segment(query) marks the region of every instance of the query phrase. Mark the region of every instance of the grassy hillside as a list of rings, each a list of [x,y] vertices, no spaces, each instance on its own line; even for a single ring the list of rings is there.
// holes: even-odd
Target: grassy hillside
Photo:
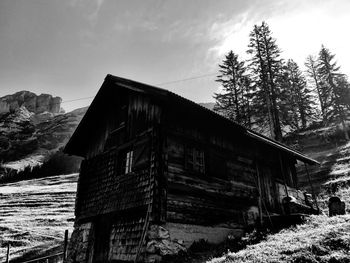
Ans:
[[[329,176],[327,180],[321,187],[321,192],[319,196],[319,203],[324,215],[309,217],[305,224],[283,230],[276,234],[268,235],[265,240],[257,244],[248,246],[247,248],[236,253],[228,253],[221,257],[209,260],[210,263],[227,263],[231,262],[240,263],[271,263],[280,262],[313,263],[319,262],[330,263],[345,263],[350,262],[350,163],[348,160],[350,156],[350,144],[345,145],[332,150],[333,154],[336,156],[335,162],[330,164]],[[347,215],[342,216],[328,217],[328,208],[327,206],[329,197],[334,195],[339,196],[346,204],[346,209]]]
[[[0,224],[0,262],[4,262],[7,243],[11,244],[11,258],[17,257],[22,255],[29,251],[34,254],[42,250],[62,244],[64,232],[67,228],[71,232],[73,227],[74,219],[74,209],[76,190],[77,174],[54,176],[40,179],[36,179],[6,184],[0,186],[0,209],[1,213]]]
[[[210,260],[209,263],[245,263],[252,262],[257,263],[288,262],[305,263],[328,262],[337,263],[350,262],[350,215],[331,217],[324,215],[318,216],[311,216],[305,224],[283,230],[276,234],[270,235],[263,241],[257,244],[249,246],[247,248],[236,253],[229,253],[222,257]]]
[[[4,183],[47,176],[77,172],[79,169],[81,158],[65,155],[61,152],[63,148],[85,113],[88,108],[82,108],[63,114],[42,113],[38,114],[28,111],[24,106],[15,111],[2,114],[0,114],[0,183]]]

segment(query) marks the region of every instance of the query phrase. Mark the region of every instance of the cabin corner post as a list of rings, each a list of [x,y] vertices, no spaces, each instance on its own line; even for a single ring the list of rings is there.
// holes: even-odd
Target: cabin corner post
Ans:
[[[165,138],[166,138],[165,134],[165,130],[161,122],[154,125],[152,139],[154,158],[154,204],[152,213],[153,215],[153,222],[157,224],[162,224],[166,222],[166,177],[166,149],[165,151],[166,143]]]
[[[165,133],[162,121],[163,111],[159,106],[160,112],[159,119],[153,121],[150,135],[150,157],[149,170],[150,180],[153,182],[151,191],[152,195],[151,202],[148,207],[142,232],[143,232],[133,262],[158,262],[161,260],[161,256],[156,247],[160,244],[163,237],[159,235],[166,229],[162,228],[165,224],[166,216],[166,185],[165,170],[166,172],[165,161],[166,158],[165,153]]]

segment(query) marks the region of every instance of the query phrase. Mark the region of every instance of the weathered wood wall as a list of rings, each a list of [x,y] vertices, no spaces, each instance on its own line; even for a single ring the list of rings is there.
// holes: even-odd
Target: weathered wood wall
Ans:
[[[78,187],[76,213],[78,218],[85,218],[107,213],[114,212],[147,205],[153,200],[152,192],[155,178],[151,177],[150,168],[151,164],[150,160],[152,144],[156,143],[152,138],[156,124],[159,123],[160,113],[159,107],[151,104],[148,98],[144,96],[127,96],[122,92],[120,97],[116,92],[116,100],[120,102],[114,105],[115,109],[108,112],[104,118],[105,122],[110,124],[103,127],[103,132],[101,129],[96,133],[108,134],[105,136],[100,136],[95,140],[89,143],[91,148],[87,159],[82,162]],[[120,174],[119,168],[118,157],[121,153],[124,153],[126,149],[133,151],[133,172],[125,174]],[[120,112],[115,112],[121,109],[121,107],[127,107],[125,111],[126,116],[120,116]],[[127,101],[119,99],[122,98]]]
[[[282,213],[282,207],[278,194],[277,183],[281,182],[293,187],[295,178],[294,159],[286,156],[273,149],[253,140],[241,132],[236,132],[232,129],[226,129],[222,126],[215,126],[215,122],[205,121],[200,113],[169,110],[167,114],[167,125],[165,147],[166,154],[167,202],[167,222],[204,225],[225,225],[234,228],[245,228],[248,223],[248,212],[253,207],[258,207],[258,197],[261,193],[263,205],[263,213]],[[195,147],[204,151],[205,158],[205,173],[192,172],[186,165],[186,147]],[[281,166],[279,157],[283,161]]]
[[[244,135],[244,130],[239,127],[225,129],[225,125],[214,116],[202,111],[192,111],[192,108],[160,101],[154,101],[149,95],[112,86],[105,103],[99,105],[99,110],[95,112],[94,121],[86,124],[90,131],[89,140],[81,145],[87,149],[86,159],[82,164],[78,187],[76,210],[77,224],[92,223],[90,239],[94,241],[93,262],[105,262],[113,260],[133,260],[136,255],[145,223],[147,210],[151,208],[150,224],[167,224],[200,225],[205,227],[216,226],[221,229],[235,229],[239,232],[257,218],[251,218],[251,213],[257,210],[260,193],[263,200],[265,209],[264,213],[282,212],[276,183],[282,183],[293,187],[295,183],[294,159],[281,154],[277,151]],[[204,154],[204,166],[198,171],[190,170],[186,158],[191,147],[202,150]],[[129,150],[133,151],[133,170],[125,174],[120,172],[120,156]]]
[[[105,262],[111,260],[133,260],[137,252],[143,229],[148,208],[152,208],[150,220],[159,220],[160,213],[156,212],[161,204],[159,187],[159,152],[158,134],[161,115],[161,109],[146,96],[132,91],[128,92],[115,90],[110,94],[115,103],[104,106],[105,113],[97,121],[96,126],[89,142],[87,158],[82,162],[78,186],[76,209],[76,223],[92,222],[94,226],[94,234],[90,237],[94,242],[93,262]],[[131,172],[124,174],[120,172],[120,155],[131,150],[133,151],[133,167]]]

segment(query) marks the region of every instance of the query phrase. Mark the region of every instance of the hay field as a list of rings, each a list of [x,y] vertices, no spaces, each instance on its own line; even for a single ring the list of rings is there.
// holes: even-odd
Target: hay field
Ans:
[[[11,244],[11,258],[18,257],[29,251],[41,250],[62,244],[65,229],[68,229],[70,234],[72,232],[74,220],[74,208],[78,174],[70,174],[30,180],[0,185],[0,262],[4,261],[7,243]]]

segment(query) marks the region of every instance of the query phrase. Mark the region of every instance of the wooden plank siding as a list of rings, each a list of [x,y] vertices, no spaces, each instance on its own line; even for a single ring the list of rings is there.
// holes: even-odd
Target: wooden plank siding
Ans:
[[[282,174],[278,157],[279,152],[255,142],[241,134],[230,134],[223,129],[218,130],[213,127],[202,126],[204,122],[191,117],[191,112],[187,113],[186,118],[178,118],[175,113],[171,112],[167,116],[166,158],[167,198],[167,222],[183,223],[205,225],[220,225],[234,222],[234,225],[244,228],[246,212],[253,206],[258,206],[258,197],[261,193],[264,214],[282,213],[282,205],[278,196],[279,192],[276,183],[285,183],[291,187],[295,187],[295,172],[293,160],[281,155],[284,170]],[[186,149],[189,145],[203,150],[205,158],[205,173],[192,172],[186,165]],[[258,189],[257,168],[259,172],[261,189]],[[283,176],[287,177],[286,182]]]
[[[255,170],[252,164],[248,165],[243,161],[249,161],[247,158],[239,157],[227,147],[219,147],[228,142],[216,136],[209,141],[214,143],[209,143],[204,133],[189,130],[181,132],[180,128],[173,127],[167,131],[167,162],[166,166],[167,190],[167,222],[186,223],[190,224],[209,225],[227,224],[236,227],[244,228],[244,212],[251,206],[257,206],[257,190],[255,184]],[[193,145],[205,151],[205,159],[206,165],[204,174],[196,173],[187,169],[185,163],[186,159],[185,149],[187,145]]]
[[[161,181],[158,175],[161,165],[159,164],[160,152],[159,132],[161,113],[160,107],[150,101],[149,97],[143,95],[120,92],[116,94],[114,109],[110,109],[113,114],[106,114],[103,118],[103,129],[97,126],[98,133],[104,136],[95,136],[89,144],[89,150],[86,159],[82,162],[78,185],[75,214],[77,222],[93,221],[95,226],[94,240],[111,240],[102,246],[95,243],[94,262],[105,262],[109,260],[130,260],[135,256],[140,241],[148,206],[152,207],[151,221],[160,220],[160,210],[161,202],[159,186]],[[128,150],[133,150],[133,158],[132,171],[123,175],[120,170],[120,156]],[[108,233],[103,234],[102,228],[106,228]],[[121,109],[126,116],[120,114]],[[109,220],[102,219],[109,218]]]
[[[296,158],[312,163],[313,161],[286,147],[251,131],[173,93],[140,83],[108,75],[91,105],[65,149],[66,153],[84,157],[79,177],[75,212],[76,216],[69,262],[114,262],[152,259],[159,258],[158,251],[151,252],[145,249],[150,242],[159,242],[157,235],[152,239],[149,230],[153,228],[168,232],[169,236],[161,242],[174,242],[179,245],[183,239],[189,247],[193,241],[209,236],[212,241],[221,242],[229,235],[242,235],[247,226],[252,226],[266,215],[283,213],[282,198],[291,196],[301,200],[304,194],[292,189],[297,187],[295,166]]]
[[[82,162],[78,188],[76,214],[78,218],[84,218],[146,205],[152,201],[155,181],[155,174],[151,179],[150,170],[150,157],[152,147],[152,136],[155,137],[155,128],[160,121],[160,109],[156,105],[149,102],[149,98],[142,96],[131,96],[121,93],[116,98],[122,98],[128,102],[122,101],[114,105],[116,109],[120,109],[120,105],[127,105],[126,116],[107,114],[104,121],[111,124],[104,127],[103,133],[109,135],[101,137],[97,140],[90,142],[91,148],[87,159]],[[118,157],[126,149],[133,150],[133,172],[120,175]],[[115,118],[107,117],[111,115]]]

